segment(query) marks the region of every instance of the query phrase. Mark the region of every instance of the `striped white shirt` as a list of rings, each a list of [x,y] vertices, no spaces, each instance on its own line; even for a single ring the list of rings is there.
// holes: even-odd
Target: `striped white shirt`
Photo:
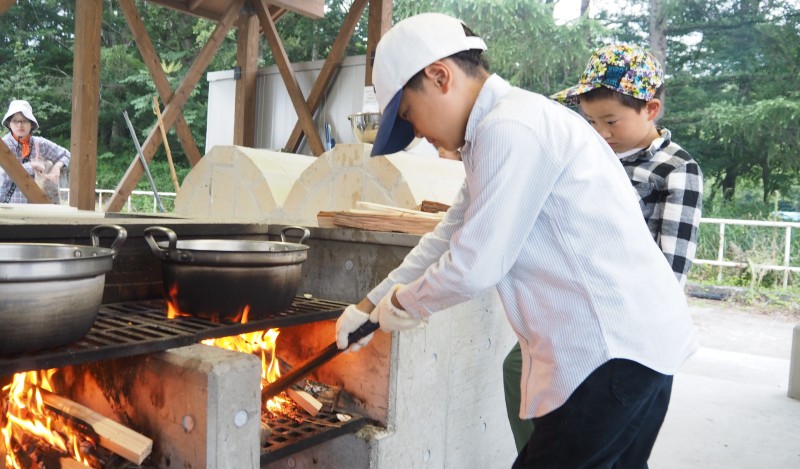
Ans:
[[[548,98],[513,87],[494,74],[486,82],[470,114],[462,154],[467,177],[459,195],[442,222],[411,251],[400,266],[367,296],[375,304],[396,283],[407,284],[397,292],[399,302],[414,317],[425,317],[476,296],[488,288],[497,287],[509,321],[519,339],[523,356],[521,417],[539,417],[561,406],[584,379],[594,370],[612,358],[631,359],[664,374],[673,374],[697,346],[683,293],[669,265],[648,231],[627,175],[612,151],[582,117]]]

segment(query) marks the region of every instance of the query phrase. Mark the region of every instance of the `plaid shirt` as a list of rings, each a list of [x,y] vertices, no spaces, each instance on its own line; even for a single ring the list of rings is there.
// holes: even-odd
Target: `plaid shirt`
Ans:
[[[31,136],[31,151],[30,158],[36,158],[38,150],[38,157],[52,161],[54,164],[60,161],[63,165],[62,173],[69,167],[70,157],[70,152],[66,149],[55,143],[42,137],[36,136]],[[6,173],[0,167],[0,202],[4,202],[13,185],[15,188],[8,203],[28,203],[27,198],[23,195],[21,191]],[[20,145],[9,132],[1,138],[31,177],[34,177],[34,171],[29,162],[23,160],[21,153],[22,150]]]
[[[696,238],[701,216],[703,185],[702,173],[698,165],[685,150],[671,141],[670,130],[659,128],[660,137],[654,140],[649,147],[635,154],[620,159],[640,198],[640,205],[651,234],[666,257],[681,285],[685,284],[687,273],[692,264],[696,250]]]

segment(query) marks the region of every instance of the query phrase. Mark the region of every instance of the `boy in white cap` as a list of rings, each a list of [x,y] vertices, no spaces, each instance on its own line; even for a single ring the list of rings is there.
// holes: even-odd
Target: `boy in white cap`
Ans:
[[[399,22],[378,42],[372,78],[384,117],[371,154],[389,154],[404,148],[417,135],[449,150],[460,149],[467,176],[461,192],[434,232],[425,235],[399,266],[358,305],[349,305],[337,322],[337,345],[347,347],[347,335],[368,320],[379,323],[383,331],[400,331],[415,327],[426,317],[496,287],[522,350],[521,417],[533,419],[536,430],[518,456],[513,468],[554,467],[644,468],[666,412],[675,371],[696,348],[693,328],[679,283],[647,230],[629,180],[611,149],[581,116],[543,96],[515,88],[496,75],[489,75],[481,55],[487,46],[456,18],[428,12]],[[367,338],[351,346],[351,351],[368,343]]]
[[[40,186],[55,188],[54,193],[48,193],[53,203],[60,203],[58,192],[60,175],[62,171],[68,168],[70,160],[70,152],[56,143],[39,136],[34,137],[32,133],[40,127],[33,113],[31,105],[26,100],[12,100],[1,124],[11,132],[3,136],[2,140],[26,170],[30,176],[36,178]],[[0,176],[0,203],[28,203],[27,199],[8,175],[3,172]]]

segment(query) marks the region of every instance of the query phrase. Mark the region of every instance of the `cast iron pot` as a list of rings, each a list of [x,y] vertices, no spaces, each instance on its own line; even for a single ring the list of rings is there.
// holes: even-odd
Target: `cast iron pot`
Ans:
[[[155,226],[144,229],[144,237],[154,254],[161,259],[164,296],[181,313],[212,320],[239,320],[247,306],[249,320],[263,318],[282,311],[290,306],[296,294],[301,274],[302,263],[306,260],[309,246],[302,244],[310,235],[309,229],[290,225],[281,230],[281,242],[216,239],[179,240],[173,231],[164,227]],[[286,235],[291,229],[303,232],[298,244],[286,242]],[[155,241],[154,232],[166,235],[167,241]]]
[[[112,270],[113,259],[128,236],[124,227],[113,225],[97,225],[91,231],[92,246],[36,243],[0,243],[0,328],[2,335],[0,342],[0,355],[14,354],[61,346],[82,338],[91,328],[97,316],[102,299],[106,273]],[[109,248],[99,246],[99,233],[104,230],[116,231],[116,237]]]

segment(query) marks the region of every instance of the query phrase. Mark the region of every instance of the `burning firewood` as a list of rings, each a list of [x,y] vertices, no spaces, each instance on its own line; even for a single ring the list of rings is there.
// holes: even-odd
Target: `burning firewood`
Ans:
[[[123,457],[129,461],[139,464],[151,453],[153,443],[151,439],[81,405],[58,395],[44,391],[42,395],[44,404],[62,414],[86,424],[99,436],[99,445]]]
[[[306,391],[290,387],[286,391],[287,394],[291,399],[312,416],[316,416],[322,408],[323,404]]]
[[[90,469],[89,467],[80,462],[73,459],[62,458],[59,460],[60,468],[63,469]]]
[[[70,457],[64,452],[55,448],[37,437],[24,433],[12,439],[12,449],[16,462],[22,467],[36,469],[64,468],[69,469],[89,469],[92,467],[101,467],[99,461],[91,455],[85,454],[84,458],[91,466],[85,464]],[[3,468],[5,464],[5,455],[3,458]]]

